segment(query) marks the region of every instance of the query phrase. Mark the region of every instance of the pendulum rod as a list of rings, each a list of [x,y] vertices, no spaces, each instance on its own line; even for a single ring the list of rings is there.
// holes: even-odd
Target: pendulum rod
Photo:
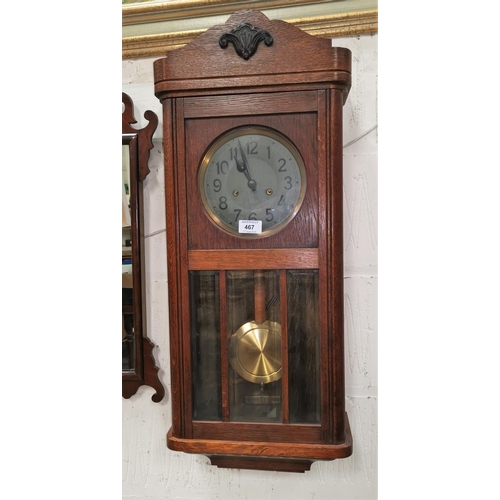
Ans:
[[[254,271],[254,305],[255,321],[260,324],[264,323],[266,320],[266,312],[265,289],[265,275],[264,271]]]

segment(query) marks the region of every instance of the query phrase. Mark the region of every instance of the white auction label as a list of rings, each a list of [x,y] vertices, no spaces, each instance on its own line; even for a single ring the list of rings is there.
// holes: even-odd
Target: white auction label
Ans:
[[[239,220],[239,225],[238,232],[241,233],[259,234],[262,233],[262,221],[260,220]]]

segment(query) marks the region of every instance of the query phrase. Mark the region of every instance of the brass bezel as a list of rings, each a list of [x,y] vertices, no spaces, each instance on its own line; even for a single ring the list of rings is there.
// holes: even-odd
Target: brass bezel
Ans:
[[[268,127],[252,125],[253,126],[239,126],[224,133],[215,140],[209,147],[203,156],[198,171],[198,193],[206,214],[215,225],[222,230],[231,235],[247,239],[268,237],[280,231],[291,222],[300,209],[304,200],[307,186],[307,178],[305,165],[301,155],[295,145],[282,133]],[[301,183],[299,197],[293,209],[287,217],[277,225],[264,231],[259,234],[251,234],[241,233],[229,226],[214,213],[206,198],[204,187],[206,170],[215,152],[219,150],[222,145],[235,138],[252,134],[263,135],[272,138],[280,143],[287,148],[294,158],[299,168]]]

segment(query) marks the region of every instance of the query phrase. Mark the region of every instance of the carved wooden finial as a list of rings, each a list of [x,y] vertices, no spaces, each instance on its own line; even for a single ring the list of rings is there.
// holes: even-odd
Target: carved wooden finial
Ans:
[[[138,146],[139,162],[139,180],[143,181],[150,172],[148,165],[150,151],[153,147],[152,138],[158,124],[158,117],[153,111],[147,110],[144,114],[145,119],[149,122],[145,128],[138,130],[130,125],[137,123],[134,114],[134,105],[132,99],[126,93],[122,92],[122,101],[123,105],[122,118],[122,134],[137,134],[139,138]]]
[[[219,40],[220,47],[224,49],[228,47],[229,42],[233,44],[237,54],[245,60],[249,60],[256,52],[261,41],[264,41],[266,46],[271,46],[274,41],[272,35],[268,32],[245,22],[239,25],[228,33],[222,35]]]

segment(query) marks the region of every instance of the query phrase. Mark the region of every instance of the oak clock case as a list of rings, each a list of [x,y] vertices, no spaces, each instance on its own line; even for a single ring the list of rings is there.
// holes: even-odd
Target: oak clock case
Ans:
[[[215,466],[225,467],[304,472],[316,461],[346,458],[352,453],[352,439],[345,407],[343,336],[342,186],[342,109],[350,87],[350,50],[332,47],[330,40],[317,39],[284,22],[272,21],[258,11],[241,11],[232,15],[224,25],[214,26],[191,43],[155,62],[155,93],[163,105],[172,398],[172,426],[167,435],[167,446],[174,450],[207,455]]]
[[[151,111],[146,111],[144,115],[149,122],[145,128],[137,129],[131,126],[137,122],[134,116],[134,103],[128,94],[122,93],[123,110],[122,115],[122,397],[127,399],[135,394],[140,386],[147,385],[156,389],[151,399],[156,402],[162,401],[165,391],[158,377],[158,368],[155,364],[152,352],[154,345],[147,337],[147,329],[144,290],[144,246],[143,223],[144,218],[142,184],[149,172],[148,163],[150,149],[153,147],[152,137],[158,123],[157,115]]]

